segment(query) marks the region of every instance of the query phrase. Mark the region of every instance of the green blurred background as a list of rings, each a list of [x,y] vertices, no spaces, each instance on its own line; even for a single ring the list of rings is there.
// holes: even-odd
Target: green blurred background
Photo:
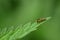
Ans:
[[[4,28],[2,27],[16,26],[18,24],[23,24],[30,21],[34,21],[35,19],[43,17],[47,17],[51,16],[52,18],[47,22],[41,25],[38,30],[37,30],[33,32],[21,39],[22,40],[60,40],[60,0],[0,0],[0,27]],[[40,30],[39,31],[39,29],[40,29]]]

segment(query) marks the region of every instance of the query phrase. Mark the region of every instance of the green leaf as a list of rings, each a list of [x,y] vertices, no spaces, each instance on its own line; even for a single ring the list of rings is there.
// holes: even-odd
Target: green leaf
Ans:
[[[3,35],[3,36],[0,37],[0,40],[15,40],[20,38],[20,39],[22,38],[33,31],[37,30],[37,27],[46,22],[47,20],[49,20],[51,17],[47,17],[46,20],[40,23],[37,23],[36,21],[32,23],[32,22],[29,22],[23,25],[19,25],[15,27],[13,25],[12,27],[6,28],[6,31],[4,32],[2,31],[2,34],[1,35]],[[9,31],[7,29],[9,29]],[[8,31],[8,32],[7,31]],[[7,32],[7,33],[6,32]],[[5,34],[4,33],[5,33]],[[4,35],[3,34],[4,34]]]

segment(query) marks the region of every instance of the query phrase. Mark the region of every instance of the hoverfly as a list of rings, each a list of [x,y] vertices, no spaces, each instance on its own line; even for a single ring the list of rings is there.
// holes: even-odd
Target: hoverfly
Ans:
[[[39,18],[41,19],[37,19],[37,23],[38,23],[42,22],[46,20],[46,18]]]

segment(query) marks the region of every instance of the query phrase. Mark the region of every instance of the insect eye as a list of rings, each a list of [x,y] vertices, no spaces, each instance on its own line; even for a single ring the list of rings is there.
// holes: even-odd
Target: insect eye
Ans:
[[[41,19],[37,19],[37,23],[38,23],[42,22],[46,20],[46,18],[39,18]]]

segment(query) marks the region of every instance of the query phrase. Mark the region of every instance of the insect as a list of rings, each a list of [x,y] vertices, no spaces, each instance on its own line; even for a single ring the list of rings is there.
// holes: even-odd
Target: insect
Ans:
[[[37,19],[37,23],[38,23],[42,22],[46,20],[46,18],[39,18],[41,19]]]

